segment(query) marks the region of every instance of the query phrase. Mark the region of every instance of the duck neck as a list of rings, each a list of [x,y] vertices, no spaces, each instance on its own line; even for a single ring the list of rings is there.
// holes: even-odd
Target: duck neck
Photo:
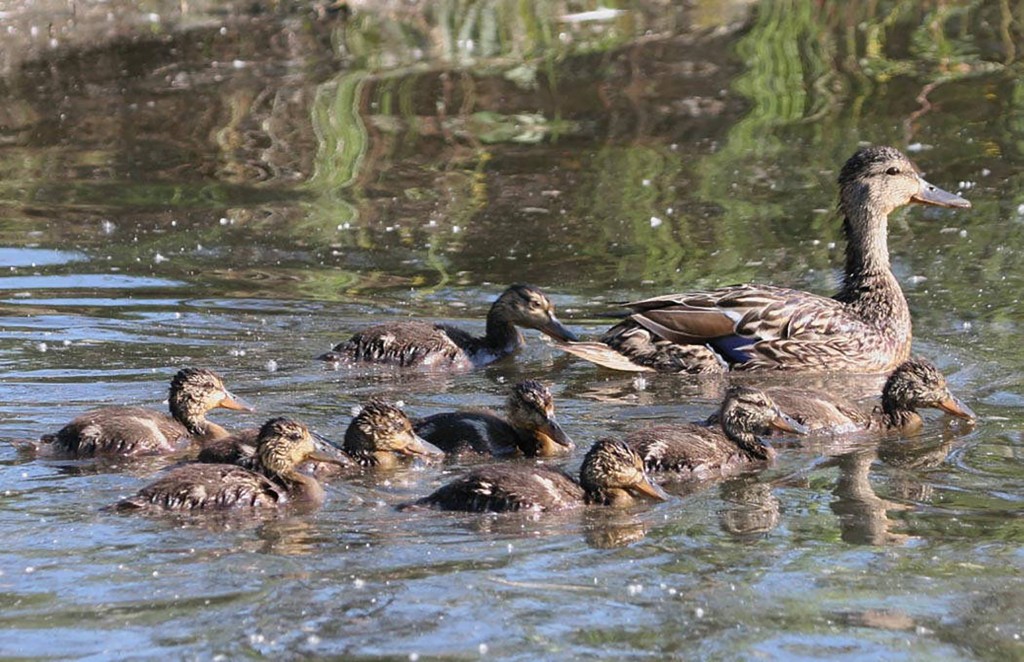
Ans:
[[[283,473],[276,473],[270,472],[266,474],[271,480],[284,486],[288,491],[290,500],[298,500],[318,504],[323,502],[325,498],[325,493],[319,482],[311,476],[299,472],[294,470]]]
[[[605,505],[617,507],[626,507],[630,505],[634,502],[633,498],[626,490],[613,488],[604,488],[590,487],[585,489],[585,503],[595,505]]]
[[[394,453],[387,451],[349,450],[346,449],[346,453],[354,462],[360,466],[368,468],[392,468],[398,464],[398,460]]]
[[[748,431],[732,430],[726,430],[726,434],[730,440],[736,444],[745,456],[752,460],[768,460],[773,454],[772,449],[761,441],[759,437],[752,432]]]
[[[871,209],[870,205],[860,204],[844,208],[845,215],[843,228],[847,240],[845,270],[842,288],[836,298],[847,303],[853,303],[870,296],[876,291],[890,285],[899,291],[899,286],[892,275],[887,242],[887,214]]]
[[[226,435],[226,431],[221,427],[208,421],[203,411],[196,410],[187,403],[178,402],[172,399],[170,403],[170,411],[173,418],[185,427],[192,437],[207,440]],[[221,434],[217,434],[218,429]]]
[[[881,419],[883,426],[889,430],[897,430],[903,432],[909,432],[915,430],[923,425],[923,421],[920,415],[914,410],[900,406],[883,396]]]
[[[524,343],[523,338],[517,327],[507,319],[496,302],[491,308],[487,316],[486,325],[486,335],[481,339],[481,343],[486,349],[502,355],[511,353]]]

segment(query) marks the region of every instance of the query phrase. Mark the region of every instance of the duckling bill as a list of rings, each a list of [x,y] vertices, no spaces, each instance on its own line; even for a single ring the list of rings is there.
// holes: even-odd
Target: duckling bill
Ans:
[[[530,285],[518,284],[510,286],[493,304],[487,316],[485,337],[477,337],[450,325],[416,321],[394,322],[371,327],[354,335],[317,358],[334,363],[367,363],[433,370],[467,370],[483,366],[508,356],[523,345],[523,338],[517,327],[532,328],[559,340],[577,340],[576,336],[557,319],[554,306],[542,291]]]
[[[548,511],[568,509],[587,504],[627,506],[639,499],[667,500],[665,492],[648,478],[641,457],[619,440],[605,439],[594,444],[583,460],[578,481],[558,469],[543,465],[501,464],[474,470],[440,488],[430,495],[399,508],[427,507],[477,512]]]

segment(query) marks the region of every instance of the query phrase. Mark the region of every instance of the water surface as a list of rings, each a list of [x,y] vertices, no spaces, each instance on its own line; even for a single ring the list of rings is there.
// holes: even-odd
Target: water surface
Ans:
[[[0,439],[36,438],[92,406],[129,402],[163,408],[170,375],[185,364],[212,367],[260,413],[216,415],[228,427],[253,426],[269,415],[288,414],[340,439],[354,406],[378,394],[401,400],[412,416],[463,407],[501,407],[510,383],[540,377],[555,390],[560,421],[579,446],[566,465],[574,471],[591,441],[652,421],[701,419],[713,410],[722,383],[682,377],[617,375],[559,354],[532,332],[518,357],[471,374],[422,376],[325,367],[311,358],[368,323],[415,317],[455,322],[479,333],[490,302],[511,282],[528,281],[550,292],[562,319],[583,336],[600,333],[619,301],[752,279],[828,293],[837,283],[843,248],[833,185],[841,163],[862,143],[890,143],[908,151],[934,183],[971,199],[971,211],[909,208],[890,217],[891,256],[914,315],[915,351],[934,360],[981,419],[973,429],[932,414],[919,437],[882,444],[818,439],[782,451],[774,467],[714,484],[670,486],[676,499],[616,513],[598,509],[540,518],[395,512],[393,505],[429,492],[463,467],[419,465],[331,484],[321,511],[240,520],[118,518],[99,509],[151,481],[160,459],[119,466],[40,460],[0,444],[0,642],[4,656],[70,658],[336,655],[357,658],[541,658],[1004,659],[1023,655],[1022,522],[1024,400],[1020,338],[1024,220],[1021,61],[1023,6],[1010,2],[850,5],[793,2],[692,4],[681,10],[641,1],[591,16],[575,3],[460,3],[356,9],[348,16],[296,6],[250,15],[248,5],[170,6],[118,17],[120,34],[86,48],[75,37],[97,28],[87,14],[15,12],[0,86]],[[52,22],[58,44],[33,41],[33,21]]]

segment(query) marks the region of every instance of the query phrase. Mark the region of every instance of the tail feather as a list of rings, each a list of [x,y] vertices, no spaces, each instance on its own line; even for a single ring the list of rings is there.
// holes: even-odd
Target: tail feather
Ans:
[[[635,363],[625,356],[617,352],[607,345],[597,342],[569,342],[555,341],[551,342],[555,347],[599,366],[618,371],[637,372],[654,372],[654,369]]]

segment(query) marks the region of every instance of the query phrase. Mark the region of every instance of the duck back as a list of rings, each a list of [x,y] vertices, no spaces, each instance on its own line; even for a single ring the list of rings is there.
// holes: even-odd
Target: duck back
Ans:
[[[487,467],[472,471],[440,488],[430,495],[415,502],[416,505],[434,507],[439,509],[481,512],[542,511],[566,509],[583,505],[585,494],[578,482],[560,470],[540,465],[507,464]]]
[[[128,456],[171,452],[178,449],[191,438],[185,427],[166,414],[142,407],[108,407],[87,412],[77,417],[54,434],[43,436],[43,442],[50,442],[55,453],[72,457],[81,458],[108,455]]]
[[[276,507],[288,501],[288,489],[262,475],[238,466],[219,464],[190,464],[171,470],[162,478],[143,489],[134,496],[123,500],[115,506],[116,511],[127,512],[143,510],[189,511],[260,507]]]
[[[448,453],[474,452],[499,456],[512,455],[517,452],[517,444],[519,436],[515,428],[498,416],[489,412],[480,411],[476,412],[448,412],[437,414],[418,420],[414,427],[416,434]]]
[[[635,431],[626,436],[624,441],[642,457],[646,470],[653,472],[671,472],[687,475],[701,475],[712,473],[730,465],[750,461],[735,444],[728,439],[720,429],[694,424],[653,426]]]

